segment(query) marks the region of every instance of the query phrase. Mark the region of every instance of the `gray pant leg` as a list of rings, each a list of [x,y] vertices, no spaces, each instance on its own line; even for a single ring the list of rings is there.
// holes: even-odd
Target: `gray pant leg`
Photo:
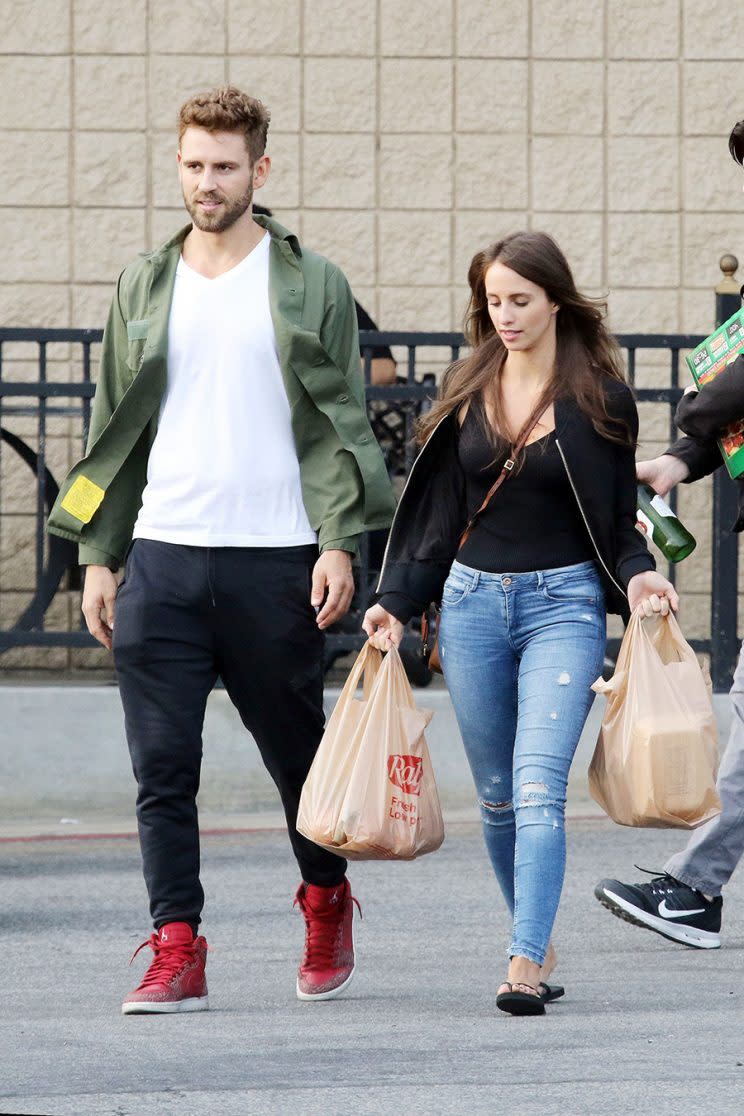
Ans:
[[[729,736],[719,772],[717,783],[722,809],[720,814],[694,831],[685,849],[670,859],[663,870],[686,884],[708,895],[717,896],[730,878],[744,852],[744,644],[739,656],[730,695],[733,713]]]

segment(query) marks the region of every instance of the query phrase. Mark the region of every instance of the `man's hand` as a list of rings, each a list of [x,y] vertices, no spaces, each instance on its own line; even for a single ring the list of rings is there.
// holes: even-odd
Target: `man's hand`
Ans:
[[[82,611],[89,631],[106,649],[111,650],[114,621],[115,600],[118,584],[115,574],[105,566],[89,565],[86,568],[82,606]]]
[[[635,463],[637,480],[648,485],[659,495],[663,498],[667,496],[670,490],[689,476],[689,466],[678,458],[668,454],[664,454],[654,459]]]
[[[326,550],[320,556],[314,567],[312,578],[311,604],[315,609],[322,605],[317,617],[317,625],[322,630],[333,624],[348,611],[354,594],[354,584],[350,553],[340,550]]]

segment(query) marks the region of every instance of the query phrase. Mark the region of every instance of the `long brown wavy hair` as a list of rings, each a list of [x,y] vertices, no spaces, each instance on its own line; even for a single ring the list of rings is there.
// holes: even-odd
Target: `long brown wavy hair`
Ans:
[[[508,351],[494,327],[489,314],[485,282],[486,272],[496,260],[543,289],[549,300],[559,306],[556,322],[556,357],[553,375],[521,431],[514,433],[514,443],[545,408],[560,398],[573,398],[601,436],[622,445],[633,445],[632,435],[626,424],[609,417],[602,385],[604,376],[625,382],[621,352],[605,324],[606,303],[580,294],[565,256],[552,237],[543,232],[525,231],[512,233],[474,255],[467,274],[471,292],[464,327],[466,341],[472,350],[469,355],[451,365],[443,376],[438,398],[417,426],[417,440],[423,444],[443,417],[466,404],[474,410],[485,434],[494,446],[494,459],[508,452],[511,443],[500,390],[493,391],[494,383],[498,386]],[[487,419],[485,407],[486,391],[492,406],[494,425]]]

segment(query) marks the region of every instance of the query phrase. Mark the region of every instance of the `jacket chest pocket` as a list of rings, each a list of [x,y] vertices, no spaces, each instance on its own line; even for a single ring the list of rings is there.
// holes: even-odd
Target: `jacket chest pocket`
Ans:
[[[127,336],[128,340],[127,355],[127,366],[134,372],[138,372],[144,360],[144,352],[147,340],[150,324],[148,319],[127,321]]]

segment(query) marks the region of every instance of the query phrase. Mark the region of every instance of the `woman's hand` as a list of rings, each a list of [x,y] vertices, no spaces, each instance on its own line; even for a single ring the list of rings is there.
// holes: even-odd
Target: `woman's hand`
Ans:
[[[400,644],[404,631],[404,625],[377,603],[366,611],[362,627],[368,636],[371,643],[381,651],[388,651],[393,647],[397,648]]]
[[[628,598],[631,611],[637,612],[642,616],[650,617],[655,613],[668,615],[670,608],[676,612],[679,606],[679,598],[677,592],[669,581],[659,573],[655,571],[645,571],[632,577],[628,584]]]

